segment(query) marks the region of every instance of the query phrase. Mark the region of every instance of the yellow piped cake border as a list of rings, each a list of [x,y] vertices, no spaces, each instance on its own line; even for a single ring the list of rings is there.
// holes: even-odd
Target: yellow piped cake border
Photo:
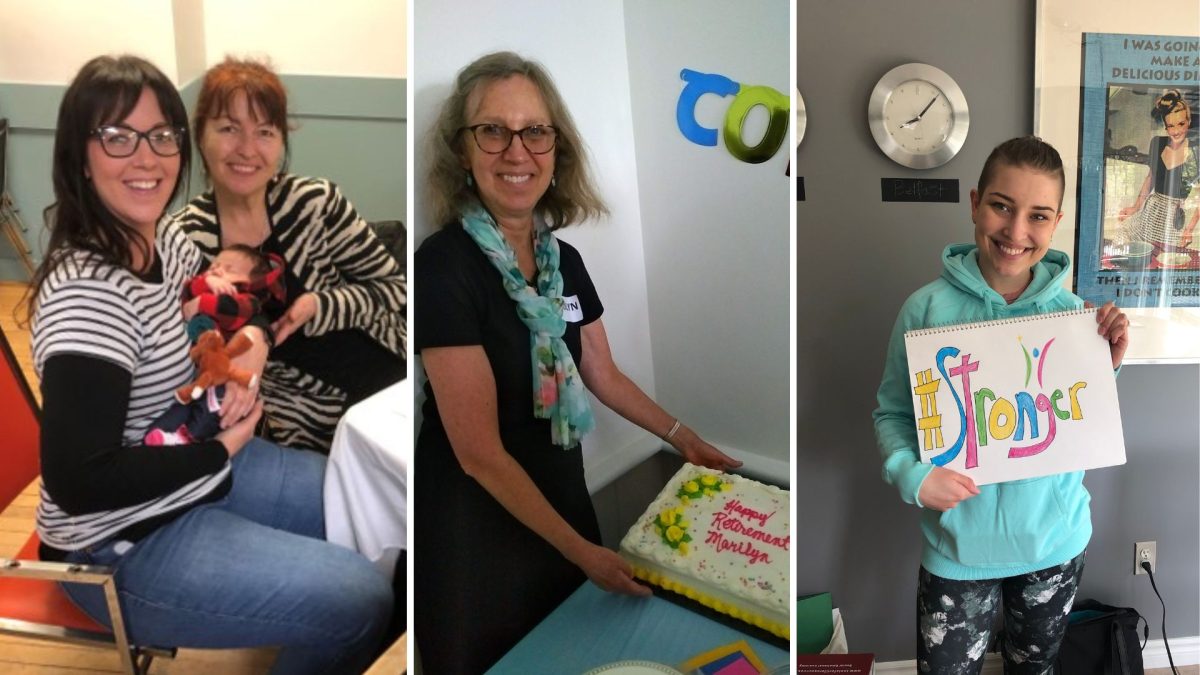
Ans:
[[[635,576],[660,587],[678,593],[714,610],[763,629],[781,638],[790,639],[790,629],[789,625],[772,621],[759,614],[743,610],[677,581],[667,576],[640,565],[630,562]]]

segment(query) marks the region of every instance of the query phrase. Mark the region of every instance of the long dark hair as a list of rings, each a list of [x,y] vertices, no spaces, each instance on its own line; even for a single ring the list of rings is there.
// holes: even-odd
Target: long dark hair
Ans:
[[[191,146],[186,133],[188,125],[186,109],[173,83],[154,65],[142,58],[128,55],[94,57],[82,67],[66,91],[59,107],[54,143],[52,177],[55,200],[44,212],[50,236],[44,258],[31,281],[27,307],[31,317],[39,291],[47,278],[64,259],[68,250],[84,251],[107,263],[133,271],[133,248],[137,248],[144,265],[149,265],[152,242],[123,222],[104,205],[86,174],[88,139],[98,126],[120,122],[132,112],[145,88],[152,90],[168,125],[186,130],[181,139],[180,172],[167,204],[179,195],[190,166]]]

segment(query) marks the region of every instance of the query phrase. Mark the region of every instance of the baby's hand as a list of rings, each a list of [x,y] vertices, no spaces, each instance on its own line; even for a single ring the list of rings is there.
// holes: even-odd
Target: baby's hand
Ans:
[[[226,279],[213,275],[209,275],[206,279],[206,284],[211,292],[221,295],[233,295],[238,292],[234,284]]]
[[[198,313],[198,306],[200,301],[200,297],[195,297],[183,304],[182,311],[183,317],[185,321],[189,321]]]

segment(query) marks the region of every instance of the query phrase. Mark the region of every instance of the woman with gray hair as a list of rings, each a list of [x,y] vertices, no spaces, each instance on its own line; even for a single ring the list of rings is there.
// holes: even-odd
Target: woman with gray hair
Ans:
[[[577,249],[553,236],[554,230],[608,213],[588,173],[584,144],[552,80],[541,66],[508,52],[485,55],[461,71],[432,131],[429,205],[441,229],[427,239],[415,255],[415,339],[429,380],[414,460],[421,479],[416,488],[415,579],[416,635],[425,669],[438,673],[477,673],[487,669],[586,579],[615,594],[648,595],[650,590],[633,581],[630,567],[614,552],[601,546],[597,520],[585,482],[580,439],[594,426],[587,391],[618,414],[667,441],[692,463],[725,470],[741,465],[706,442],[656,404],[614,364],[601,318],[603,307]]]

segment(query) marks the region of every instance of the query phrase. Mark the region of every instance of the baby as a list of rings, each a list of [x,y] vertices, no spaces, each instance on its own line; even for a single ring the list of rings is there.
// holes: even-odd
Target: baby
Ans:
[[[246,245],[236,244],[224,248],[212,261],[209,267],[186,284],[183,293],[183,315],[188,324],[189,337],[193,343],[200,332],[216,327],[226,339],[263,311],[263,307],[277,301],[281,307],[285,297],[282,260],[273,254],[266,254]]]
[[[183,315],[190,340],[193,344],[204,331],[218,329],[226,340],[267,308],[284,306],[285,294],[282,260],[273,254],[265,254],[249,246],[237,244],[224,248],[212,261],[208,269],[186,282],[183,293]],[[176,401],[152,424],[144,439],[146,445],[155,446],[184,444],[210,438],[220,431],[219,410],[224,391],[222,386],[209,388],[204,394],[187,404]],[[260,325],[269,325],[264,316]]]

